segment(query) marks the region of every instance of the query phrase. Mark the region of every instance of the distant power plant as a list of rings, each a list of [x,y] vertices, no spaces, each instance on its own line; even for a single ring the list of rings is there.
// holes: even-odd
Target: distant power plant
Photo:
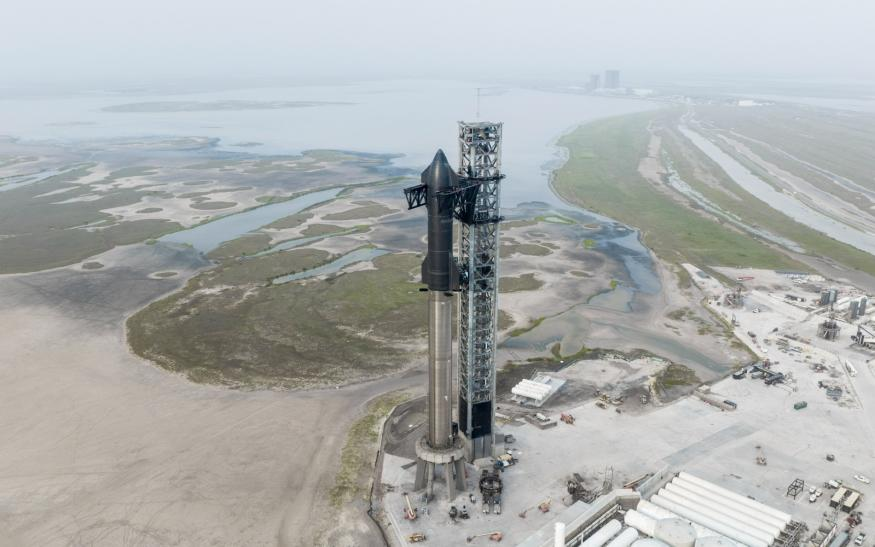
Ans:
[[[607,89],[618,89],[621,87],[620,82],[620,72],[617,70],[606,70],[604,78],[604,87]]]
[[[422,172],[420,184],[403,190],[410,210],[426,205],[428,212],[427,255],[422,265],[421,276],[429,294],[428,431],[416,445],[417,467],[414,488],[432,496],[437,466],[442,468],[450,499],[454,498],[457,490],[465,490],[464,461],[493,456],[494,435],[495,359],[499,211],[501,140],[502,124],[486,122],[472,123],[459,122],[459,148],[460,162],[458,173],[451,169],[443,152],[439,150],[428,168]],[[458,429],[452,426],[452,334],[453,292],[459,292],[459,356]],[[452,246],[454,221],[459,221],[459,260],[453,257]]]

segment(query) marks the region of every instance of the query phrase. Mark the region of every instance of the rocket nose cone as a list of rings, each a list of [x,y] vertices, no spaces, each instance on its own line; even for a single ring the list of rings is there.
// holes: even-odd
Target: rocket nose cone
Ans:
[[[448,161],[442,149],[438,149],[433,159],[432,164],[439,163],[444,163],[448,164]]]
[[[422,172],[421,179],[422,183],[433,188],[447,188],[456,184],[456,176],[451,167],[443,151],[438,149],[431,164]]]

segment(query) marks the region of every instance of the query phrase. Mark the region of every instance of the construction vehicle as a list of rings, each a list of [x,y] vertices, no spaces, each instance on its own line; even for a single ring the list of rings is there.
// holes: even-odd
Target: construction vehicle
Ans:
[[[767,466],[767,459],[765,455],[761,445],[757,445],[756,448],[757,452],[756,461],[757,465]]]
[[[547,498],[546,500],[535,505],[527,508],[517,515],[521,518],[526,518],[528,511],[537,508],[540,512],[545,513],[549,511],[551,503],[551,498]]]
[[[404,512],[404,518],[407,520],[414,521],[417,517],[417,513],[416,509],[412,507],[408,493],[404,491],[403,495],[405,499],[406,505]]]
[[[569,413],[561,413],[560,416],[560,420],[565,423],[569,425],[574,425],[575,419],[573,415]]]
[[[473,535],[466,538],[466,542],[469,543],[480,537],[488,537],[491,541],[500,542],[503,538],[502,532],[498,531],[489,532],[478,534]]]
[[[479,481],[479,487],[483,502],[483,513],[489,513],[493,511],[497,514],[501,514],[501,495],[503,487],[502,479],[497,471],[491,471],[487,469],[483,469],[481,473],[481,477]]]
[[[426,537],[424,533],[417,532],[407,536],[408,542],[413,543],[417,543],[426,541]]]

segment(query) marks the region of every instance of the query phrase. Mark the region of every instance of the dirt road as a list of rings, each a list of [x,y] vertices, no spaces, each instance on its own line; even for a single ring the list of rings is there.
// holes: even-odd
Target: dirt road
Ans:
[[[122,321],[132,310],[178,286],[187,273],[203,264],[157,250],[145,252],[122,248],[102,257],[107,268],[88,273],[71,268],[18,276],[0,276],[0,529],[4,530],[0,545],[311,545],[328,503],[322,494],[331,485],[347,429],[366,401],[385,391],[422,383],[416,375],[334,390],[300,393],[259,391],[243,392],[195,384],[147,364],[127,352]],[[181,272],[178,280],[147,278],[150,272],[171,269]],[[380,538],[365,522],[363,541]]]

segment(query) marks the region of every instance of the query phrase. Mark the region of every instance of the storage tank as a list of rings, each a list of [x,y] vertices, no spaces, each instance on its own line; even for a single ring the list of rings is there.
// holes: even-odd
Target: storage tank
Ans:
[[[667,544],[659,540],[651,538],[643,538],[636,541],[632,544],[632,547],[669,547]]]
[[[672,502],[658,495],[650,499],[655,504],[667,510],[672,511],[683,518],[688,519],[714,531],[729,538],[752,547],[768,547],[770,542],[759,539],[753,536],[716,521],[696,511]]]
[[[672,547],[694,547],[696,539],[696,534],[691,524],[680,519],[663,519],[656,522],[654,537],[666,543]]]
[[[636,508],[638,512],[657,520],[665,518],[675,518],[678,516],[673,513],[646,500],[641,499]]]
[[[738,531],[742,531],[748,535],[768,544],[772,543],[776,536],[768,532],[755,528],[746,526],[745,523],[739,521],[710,508],[703,506],[672,493],[661,489],[657,495],[679,506],[690,509],[707,518],[713,522],[717,522]],[[697,519],[691,518],[695,522]]]
[[[665,486],[670,491],[681,489],[718,502],[733,510],[746,515],[752,518],[772,526],[777,527],[780,532],[788,523],[788,522],[751,506],[721,495],[713,491],[704,488],[694,483],[679,478]]]
[[[652,536],[655,529],[656,520],[640,512],[630,508],[626,513],[624,517],[624,522],[626,525],[635,529],[647,536]]]
[[[726,516],[727,520],[730,519],[738,523],[737,529],[745,529],[749,528],[758,530],[768,534],[774,539],[779,535],[784,526],[777,525],[764,522],[744,512],[739,511],[731,507],[721,499],[716,499],[704,496],[690,491],[676,484],[667,484],[665,490],[667,492],[679,496],[690,501],[690,505],[695,508],[703,508]]]
[[[580,547],[602,547],[623,528],[621,524],[618,520],[610,520],[603,526],[594,533],[586,540],[582,543]]]
[[[656,520],[667,518],[683,518],[674,513],[645,500],[641,500],[637,507],[637,511],[644,515]],[[694,522],[690,522],[697,534],[697,538],[712,536],[721,536],[719,533]],[[682,519],[689,522],[689,519]]]
[[[633,528],[626,528],[609,542],[605,547],[629,547],[638,539],[639,535],[637,530]]]
[[[782,520],[785,524],[791,522],[792,516],[788,514],[726,489],[704,480],[684,472],[680,472],[678,478],[697,484],[707,489],[715,492],[723,496],[755,508],[765,513],[776,517]]]

